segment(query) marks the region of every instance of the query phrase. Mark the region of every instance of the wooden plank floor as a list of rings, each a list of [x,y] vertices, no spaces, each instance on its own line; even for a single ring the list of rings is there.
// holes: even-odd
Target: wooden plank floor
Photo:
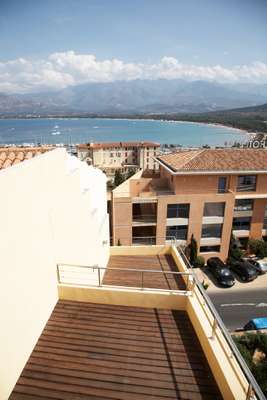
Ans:
[[[99,400],[103,399],[134,400],[208,399],[213,400],[222,399],[192,326],[185,312],[84,303],[69,301],[59,301],[56,306],[11,395],[9,400]]]
[[[128,268],[147,270],[168,271],[178,272],[177,267],[171,255],[147,256],[132,256],[111,256],[104,276],[103,283],[109,285],[139,287],[141,286],[141,273],[126,271]],[[184,290],[185,286],[183,278],[178,275],[153,273],[151,272],[143,273],[143,283],[144,287],[149,288],[172,289],[179,289]],[[109,268],[125,268],[125,272],[123,271],[119,271],[109,270]]]

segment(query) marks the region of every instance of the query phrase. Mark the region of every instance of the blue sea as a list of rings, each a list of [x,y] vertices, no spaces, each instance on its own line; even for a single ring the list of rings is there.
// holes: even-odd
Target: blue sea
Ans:
[[[198,124],[187,122],[179,122],[148,120],[137,120],[103,119],[82,118],[54,119],[55,118],[43,119],[0,119],[0,144],[62,144],[72,144],[103,141],[154,141],[163,144],[173,144],[185,146],[220,145],[232,145],[235,141],[244,142],[247,140],[247,135],[239,131],[215,125]]]

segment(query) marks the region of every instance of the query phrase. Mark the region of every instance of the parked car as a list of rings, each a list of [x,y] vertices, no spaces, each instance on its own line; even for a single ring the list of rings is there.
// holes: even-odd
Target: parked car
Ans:
[[[232,287],[235,283],[235,279],[229,268],[226,264],[222,262],[220,258],[216,257],[212,257],[207,260],[207,265],[209,270],[219,284],[225,287]]]
[[[248,282],[253,280],[257,278],[258,274],[258,273],[255,268],[250,262],[246,261],[234,261],[230,266],[231,270],[235,272],[240,278],[243,282]]]
[[[255,318],[251,320],[244,326],[244,330],[258,330],[267,329],[267,317],[262,317],[258,318]]]
[[[244,259],[242,260],[247,261],[252,264],[254,268],[258,273],[259,274],[265,274],[267,271],[267,259],[259,259],[255,257],[256,258],[250,258]]]

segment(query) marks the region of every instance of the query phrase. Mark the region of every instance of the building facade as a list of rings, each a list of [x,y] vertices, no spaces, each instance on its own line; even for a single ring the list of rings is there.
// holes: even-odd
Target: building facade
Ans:
[[[80,144],[77,147],[78,158],[83,161],[87,161],[88,164],[91,164],[105,172],[108,178],[112,179],[116,171],[118,170],[123,174],[127,174],[131,170],[136,171],[140,169],[147,170],[156,170],[158,167],[158,163],[156,163],[154,158],[158,155],[160,145],[158,143],[148,142],[116,142],[106,143],[101,143]]]
[[[227,258],[231,232],[245,245],[249,238],[258,239],[267,236],[267,151],[263,149],[200,149],[198,150],[182,150],[175,153],[160,156],[155,159],[159,164],[160,174],[156,177],[144,177],[141,173],[137,174],[113,191],[113,243],[130,244],[145,242],[162,244],[174,237],[181,244],[186,245],[193,234],[197,241],[199,248],[199,253],[206,258],[217,255],[223,259]]]

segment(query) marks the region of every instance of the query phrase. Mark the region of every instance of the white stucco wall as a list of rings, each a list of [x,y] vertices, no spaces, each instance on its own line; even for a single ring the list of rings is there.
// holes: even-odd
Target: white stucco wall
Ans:
[[[88,265],[96,264],[105,267],[109,257],[109,246],[108,217],[106,211],[105,188],[105,174],[69,156],[63,149],[57,149],[16,165],[0,172],[0,400],[7,400],[22,370],[58,299],[57,286],[56,264],[61,262]]]

